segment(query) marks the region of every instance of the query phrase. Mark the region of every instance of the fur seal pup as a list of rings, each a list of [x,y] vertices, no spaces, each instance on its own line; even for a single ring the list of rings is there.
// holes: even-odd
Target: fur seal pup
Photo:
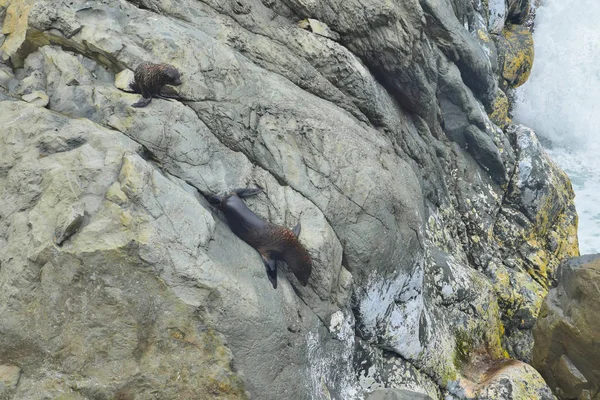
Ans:
[[[155,64],[148,62],[144,62],[137,67],[134,73],[134,82],[130,83],[130,88],[136,92],[142,94],[142,98],[131,106],[139,108],[147,106],[151,101],[153,97],[167,99],[171,98],[176,99],[180,98],[174,90],[171,90],[170,93],[163,92],[164,85],[172,85],[177,86],[181,85],[181,77],[179,72],[174,66],[167,64]]]
[[[265,265],[268,277],[274,288],[277,288],[277,260],[282,261],[287,264],[302,286],[306,286],[312,270],[312,262],[308,252],[298,239],[301,229],[300,222],[291,230],[287,228],[270,223],[257,215],[246,206],[242,199],[260,193],[263,189],[236,189],[223,197],[211,194],[205,195],[210,204],[215,206],[224,213],[231,230],[239,237],[259,252]]]

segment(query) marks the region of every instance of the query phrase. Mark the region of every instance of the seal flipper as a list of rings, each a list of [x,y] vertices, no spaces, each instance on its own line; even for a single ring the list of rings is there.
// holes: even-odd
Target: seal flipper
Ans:
[[[145,107],[151,102],[152,98],[150,97],[148,98],[142,97],[139,101],[133,104],[132,103],[132,107],[138,108],[142,108]]]
[[[249,197],[260,193],[263,191],[261,188],[247,189],[249,188],[237,188],[239,189],[234,189],[233,192],[241,198]]]
[[[183,99],[177,92],[166,86],[159,91],[159,92],[155,94],[155,98],[156,97],[168,100],[168,99],[183,100]]]
[[[150,103],[152,99],[152,95],[150,91],[146,88],[142,88],[141,92],[142,94],[142,98],[137,102],[133,104],[132,103],[132,107],[141,108],[146,106]]]
[[[158,98],[169,101],[172,101],[170,100],[175,98],[173,97],[167,97],[159,93],[155,93],[154,95],[153,93],[153,97]]]
[[[277,261],[269,258],[261,254],[261,256],[265,265],[267,274],[269,280],[272,284],[274,289],[278,288],[277,287]]]
[[[301,225],[299,221],[294,228],[293,227],[292,231],[296,237],[299,237],[301,230]]]

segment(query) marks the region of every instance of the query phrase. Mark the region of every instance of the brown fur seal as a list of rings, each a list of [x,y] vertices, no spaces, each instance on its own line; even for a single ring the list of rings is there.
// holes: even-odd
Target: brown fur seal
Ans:
[[[258,194],[263,189],[236,189],[229,194],[222,197],[210,194],[205,196],[208,201],[224,213],[230,227],[235,234],[259,252],[262,257],[267,271],[267,276],[275,289],[277,285],[277,260],[285,262],[296,277],[302,286],[306,286],[312,270],[312,263],[309,253],[298,240],[301,228],[300,223],[295,226],[293,230],[273,224],[259,217],[246,206],[242,198]]]
[[[140,108],[147,106],[151,101],[153,97],[166,99],[171,98],[180,98],[173,90],[171,93],[162,92],[165,85],[172,85],[176,86],[181,85],[181,79],[179,71],[173,66],[168,64],[156,64],[145,62],[137,67],[134,73],[134,82],[130,83],[130,88],[136,92],[142,94],[142,98],[131,106]]]

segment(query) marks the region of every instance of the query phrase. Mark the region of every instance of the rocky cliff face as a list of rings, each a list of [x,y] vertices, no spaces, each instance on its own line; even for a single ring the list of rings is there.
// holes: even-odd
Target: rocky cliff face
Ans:
[[[532,62],[531,35],[522,25],[529,13],[527,1],[413,0],[409,1],[205,0],[68,1],[0,0],[0,155],[0,396],[17,399],[154,398],[355,399],[375,389],[394,388],[439,398],[552,398],[541,377],[528,364],[532,342],[531,329],[560,259],[577,254],[576,218],[569,178],[548,158],[531,129],[510,124],[506,92],[525,81]],[[301,287],[283,265],[277,291],[269,285],[260,256],[231,232],[222,218],[198,193],[259,186],[265,193],[248,200],[249,207],[272,222],[290,227],[302,222],[301,242],[309,249],[315,266],[308,287]],[[115,74],[145,61],[173,63],[182,73],[181,101],[155,100],[143,110],[130,107],[140,97],[115,88]]]

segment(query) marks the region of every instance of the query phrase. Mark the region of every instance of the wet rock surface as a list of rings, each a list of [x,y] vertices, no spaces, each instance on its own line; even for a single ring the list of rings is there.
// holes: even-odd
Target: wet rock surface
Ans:
[[[600,255],[590,255],[572,259],[561,264],[559,271],[559,282],[557,287],[550,290],[542,305],[539,317],[533,331],[535,340],[532,363],[541,373],[559,399],[597,399],[600,388],[600,353],[597,345],[600,326],[600,318],[598,311],[600,304]]]
[[[5,389],[19,398],[37,399],[61,396],[109,398],[163,398],[354,399],[374,390],[411,391],[433,398],[501,398],[509,386],[523,398],[545,398],[543,380],[525,367],[505,373],[499,384],[471,371],[487,371],[508,357],[530,360],[533,324],[562,258],[577,255],[576,219],[570,182],[544,152],[531,129],[510,124],[504,90],[526,79],[526,70],[515,64],[507,79],[508,52],[496,44],[508,25],[518,23],[526,9],[524,2],[473,4],[464,1],[346,2],[270,1],[86,1],[0,0],[2,27],[0,77],[0,290],[0,364],[20,367],[18,383]],[[299,286],[285,265],[281,265],[277,291],[268,282],[260,256],[231,232],[222,216],[198,193],[222,193],[238,187],[262,187],[263,193],[246,201],[259,216],[282,226],[303,225],[300,240],[314,259],[308,287]],[[157,99],[141,110],[130,107],[140,96],[125,91],[130,72],[143,61],[172,63],[182,74],[181,101]],[[47,94],[47,103],[38,108],[21,100],[33,93]],[[531,392],[513,389],[529,385]]]

